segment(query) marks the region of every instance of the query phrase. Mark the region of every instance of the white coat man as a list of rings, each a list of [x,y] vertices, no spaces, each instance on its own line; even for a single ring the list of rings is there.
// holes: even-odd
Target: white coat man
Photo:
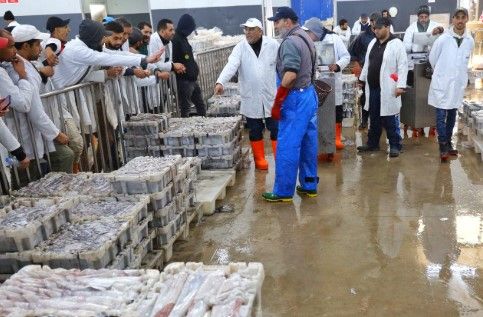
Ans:
[[[336,123],[335,142],[337,151],[344,149],[344,145],[341,140],[342,136],[343,105],[343,94],[342,71],[349,65],[351,57],[341,38],[336,34],[323,27],[320,19],[316,18],[312,18],[307,20],[303,27],[304,30],[308,31],[309,35],[314,42],[318,53],[318,65],[322,64],[320,51],[323,45],[330,45],[334,47],[335,59],[334,63],[329,66],[329,70],[335,73],[335,105],[336,105],[334,117]],[[333,153],[324,153],[329,155],[328,157],[330,161],[333,157]],[[332,142],[322,140],[325,143],[329,143],[333,144],[333,139]],[[322,134],[322,138],[328,137],[323,135]]]
[[[348,21],[344,19],[339,20],[339,25],[338,25],[334,28],[333,32],[340,36],[343,42],[347,49],[349,47],[351,35],[351,29],[348,24]]]
[[[157,68],[162,71],[174,71],[177,73],[185,73],[185,66],[180,63],[172,63],[173,50],[172,45],[172,40],[175,34],[175,30],[174,25],[172,20],[166,19],[161,19],[158,23],[157,28],[157,32],[153,33],[149,42],[148,51],[151,54],[160,50],[164,48],[164,51],[160,59],[156,64]]]
[[[33,93],[31,101],[31,108],[26,117],[31,124],[36,150],[29,155],[35,154],[37,159],[42,159],[45,153],[50,151],[50,156],[51,170],[55,172],[64,172],[71,173],[73,164],[74,154],[72,150],[67,146],[69,139],[52,121],[45,112],[43,104],[40,95],[40,90],[43,85],[41,76],[39,72],[32,62],[37,61],[41,52],[41,40],[45,40],[50,35],[40,33],[34,26],[24,24],[16,27],[12,32],[18,54],[17,58],[23,61],[28,79],[33,88]],[[7,67],[10,76],[14,82],[19,80],[19,74],[11,67]],[[46,144],[44,148],[44,140]]]
[[[417,15],[418,15],[418,20],[410,25],[406,30],[403,41],[405,48],[408,53],[415,52],[419,51],[418,47],[419,46],[413,43],[415,33],[419,33],[423,32],[429,35],[436,36],[444,32],[444,28],[438,23],[430,20],[430,9],[427,5],[423,5],[419,7]]]
[[[435,41],[429,56],[429,61],[434,70],[428,96],[428,104],[436,108],[436,121],[441,161],[446,161],[450,155],[457,155],[458,151],[454,147],[451,140],[456,118],[457,109],[463,101],[464,93],[468,80],[468,63],[474,47],[474,41],[466,28],[466,24],[468,21],[468,13],[466,9],[457,9],[453,15],[452,20],[452,27]]]
[[[352,35],[354,35],[356,37],[363,32],[366,31],[370,28],[370,24],[368,15],[364,13],[365,14],[361,14],[360,18],[354,23],[352,30]]]
[[[262,170],[268,170],[268,163],[265,158],[263,132],[266,127],[270,132],[271,143],[274,156],[276,152],[278,129],[278,122],[271,117],[272,106],[277,88],[276,83],[276,62],[279,45],[276,40],[263,36],[263,27],[261,21],[255,18],[249,18],[242,26],[245,33],[245,39],[236,45],[231,54],[226,65],[217,80],[215,88],[215,94],[223,94],[223,88],[237,72],[240,86],[241,102],[241,114],[245,116],[249,130],[249,135],[256,168]]]
[[[369,111],[370,121],[370,126],[367,144],[357,148],[359,152],[363,152],[378,151],[382,129],[384,126],[390,145],[389,157],[398,157],[400,152],[400,137],[398,133],[397,120],[396,116],[399,114],[401,106],[401,95],[405,92],[408,69],[407,56],[403,43],[390,32],[391,21],[387,18],[379,17],[374,25],[376,37],[369,45],[365,60],[364,66],[360,76],[360,80],[366,82],[366,100],[365,109]]]

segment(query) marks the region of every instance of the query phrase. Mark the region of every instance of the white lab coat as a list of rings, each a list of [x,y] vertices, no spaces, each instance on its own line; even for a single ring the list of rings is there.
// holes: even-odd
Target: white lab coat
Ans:
[[[243,40],[236,45],[231,54],[226,65],[216,82],[224,85],[238,72],[238,78],[240,87],[241,101],[241,106],[240,113],[249,118],[266,118],[271,117],[271,111],[277,88],[276,85],[276,63],[279,44],[276,40],[263,36],[262,45],[258,58],[246,39]]]
[[[429,56],[429,60],[433,69],[433,74],[428,96],[428,104],[441,109],[454,109],[459,107],[463,100],[464,92],[468,82],[468,65],[470,57],[474,47],[474,40],[467,31],[463,36],[463,41],[459,48],[454,37],[455,35],[451,29],[446,32],[437,39],[432,48]]]
[[[380,73],[381,101],[381,105],[380,116],[389,116],[398,114],[400,112],[401,104],[401,97],[396,97],[395,92],[397,88],[406,88],[408,68],[407,55],[405,51],[403,43],[398,39],[392,39],[387,44],[383,57]],[[377,39],[373,39],[369,44],[363,68],[360,77],[360,81],[367,81],[369,65],[370,64],[369,59],[370,53]],[[370,91],[369,85],[366,85],[366,101],[364,109],[368,111],[369,109]],[[397,83],[389,77],[396,72],[398,77]]]
[[[414,22],[406,29],[405,34],[403,40],[404,45],[406,50],[406,52],[411,52],[416,49],[413,47],[417,46],[413,44],[413,39],[414,33],[418,33],[418,31],[417,22]],[[442,25],[438,23],[431,20],[430,20],[428,28],[426,33],[428,34],[432,34],[433,30],[438,27],[442,26]]]
[[[322,42],[315,42],[315,46],[317,51],[321,49],[321,45],[329,44],[334,46],[335,56],[335,63],[340,67],[340,71],[335,73],[335,105],[343,105],[343,90],[342,71],[349,65],[351,57],[348,51],[341,38],[336,34],[327,34]],[[320,56],[319,52],[317,56]]]
[[[351,35],[351,29],[348,25],[347,30],[342,30],[340,26],[336,26],[333,31],[335,33],[340,36],[343,42],[347,49],[349,47]]]
[[[359,18],[354,24],[352,30],[352,35],[356,36],[356,37],[362,32],[361,27],[361,21]],[[369,20],[368,20],[366,25],[370,24]]]
[[[159,33],[155,32],[151,36],[148,48],[148,53],[151,54],[158,52],[164,47],[165,49],[164,53],[161,56],[160,61],[155,64],[157,68],[163,71],[171,71],[172,67],[172,62],[173,50],[171,41],[165,46],[162,41],[160,37]]]
[[[0,117],[0,144],[4,146],[7,150],[8,152],[12,152],[14,150],[18,149],[20,146],[20,144],[2,119]]]
[[[16,113],[21,125],[25,125],[27,128],[27,120],[30,121],[32,127],[37,154],[40,159],[45,155],[44,138],[47,142],[48,152],[55,152],[55,148],[53,141],[58,135],[60,131],[45,112],[40,95],[40,89],[42,85],[41,77],[34,65],[20,56],[16,57],[23,60],[29,81],[33,88],[33,92],[29,111],[25,115],[21,113]],[[22,132],[21,141],[26,154],[31,159],[35,158],[35,152],[32,146],[29,132],[25,136]],[[13,82],[18,82],[19,78],[17,73],[10,64],[6,69]],[[21,127],[23,133],[24,127]]]

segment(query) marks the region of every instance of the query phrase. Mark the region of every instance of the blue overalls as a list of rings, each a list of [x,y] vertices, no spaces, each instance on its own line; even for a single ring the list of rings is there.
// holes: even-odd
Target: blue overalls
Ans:
[[[273,193],[280,197],[292,197],[294,194],[298,171],[300,186],[306,190],[316,190],[318,185],[317,168],[317,149],[318,145],[317,134],[317,115],[318,101],[314,86],[311,85],[303,89],[292,89],[283,104],[281,112],[281,119],[279,125],[278,142],[276,162],[275,181]],[[277,85],[281,84],[280,78],[277,78]]]

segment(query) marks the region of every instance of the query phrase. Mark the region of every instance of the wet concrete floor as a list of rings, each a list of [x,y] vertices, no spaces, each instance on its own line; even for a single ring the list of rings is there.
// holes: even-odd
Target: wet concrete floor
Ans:
[[[460,156],[446,164],[439,164],[437,141],[433,138],[404,139],[405,151],[399,158],[389,159],[385,152],[358,156],[353,145],[336,155],[336,162],[319,164],[319,196],[315,198],[301,198],[296,195],[293,203],[269,204],[260,198],[261,193],[272,189],[274,179],[272,158],[269,172],[255,171],[253,165],[237,175],[237,182],[221,204],[233,204],[235,211],[204,218],[203,222],[191,230],[189,241],[176,245],[173,261],[200,261],[209,264],[225,264],[229,262],[263,262],[266,274],[262,294],[263,316],[483,316],[483,164],[479,156],[459,144]],[[355,141],[353,131],[343,131],[349,141]]]

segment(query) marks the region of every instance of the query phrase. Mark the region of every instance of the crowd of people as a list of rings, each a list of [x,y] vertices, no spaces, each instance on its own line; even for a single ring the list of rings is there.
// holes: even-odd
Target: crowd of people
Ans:
[[[199,70],[187,38],[196,28],[195,20],[188,13],[182,16],[176,28],[170,19],[159,20],[157,31],[153,33],[151,24],[143,21],[136,28],[125,18],[106,17],[102,22],[86,19],[81,22],[76,36],[70,40],[70,21],[54,16],[48,18],[45,27],[48,33],[40,32],[35,26],[17,23],[12,12],[8,11],[4,14],[5,28],[0,30],[0,105],[0,142],[8,152],[4,164],[12,168],[11,187],[16,188],[41,177],[46,171],[79,172],[81,158],[87,155],[86,150],[93,144],[97,144],[97,140],[86,140],[82,127],[86,125],[96,128],[95,124],[101,125],[98,130],[106,131],[108,138],[117,130],[117,118],[124,120],[140,111],[131,108],[130,100],[125,100],[126,106],[123,110],[106,104],[107,122],[94,122],[94,114],[104,105],[89,92],[80,90],[78,95],[63,94],[56,100],[43,100],[42,94],[63,89],[85,82],[105,82],[118,92],[120,97],[125,94],[127,80],[131,80],[140,87],[156,85],[163,80],[169,80],[171,71],[176,75],[182,117],[190,116],[191,103],[195,103],[197,115],[205,115],[206,107],[197,81]],[[119,79],[113,82],[106,82],[107,79]],[[123,116],[116,116],[116,111],[121,112]],[[96,138],[97,132],[91,137]]]
[[[370,15],[362,14],[351,29],[344,18],[332,31],[325,27],[320,19],[313,17],[300,26],[297,14],[290,7],[280,7],[271,19],[280,41],[264,36],[262,21],[251,17],[241,26],[246,38],[235,46],[225,67],[216,82],[214,93],[220,95],[233,76],[238,75],[241,98],[241,113],[246,119],[256,169],[269,169],[265,154],[263,131],[268,128],[276,163],[274,191],[262,194],[267,201],[291,201],[295,191],[301,195],[317,196],[318,134],[318,92],[314,85],[317,66],[321,63],[320,44],[328,44],[334,47],[334,60],[327,69],[335,74],[335,105],[333,116],[336,123],[335,148],[342,151],[342,72],[351,62],[364,92],[360,101],[364,108],[360,129],[369,127],[367,143],[357,148],[359,152],[379,151],[382,129],[386,129],[390,157],[399,157],[402,147],[399,113],[401,108],[401,97],[406,91],[408,68],[407,54],[413,50],[413,35],[420,31],[436,37],[429,55],[429,61],[434,70],[427,103],[437,108],[436,126],[442,162],[458,153],[451,141],[457,108],[461,103],[467,82],[467,63],[475,43],[466,28],[469,13],[464,9],[457,9],[452,16],[452,24],[447,30],[430,19],[429,7],[423,5],[417,12],[418,20],[409,26],[402,41],[395,36],[390,15],[387,9]],[[191,105],[195,106],[197,115],[205,116],[206,107],[198,81],[199,71],[188,37],[197,29],[194,18],[188,14],[183,15],[176,26],[171,19],[160,19],[154,33],[151,24],[144,22],[135,27],[125,18],[106,17],[102,23],[91,20],[82,20],[76,37],[69,41],[69,20],[51,16],[46,23],[47,35],[30,25],[18,24],[10,11],[3,15],[7,28],[0,30],[0,100],[0,142],[24,170],[13,186],[21,186],[29,179],[39,177],[39,159],[49,153],[52,171],[75,172],[79,170],[79,162],[86,149],[81,133],[79,117],[62,97],[60,106],[43,103],[41,93],[61,89],[87,81],[104,81],[109,78],[134,79],[138,85],[155,85],[161,80],[169,80],[171,72],[176,74],[181,117],[190,116]],[[81,104],[93,96],[80,94]],[[122,82],[116,88],[121,96],[124,88]],[[79,110],[88,114],[92,109],[87,108]],[[116,125],[111,123],[108,128],[115,131]],[[126,111],[126,117],[136,112]],[[56,110],[56,116],[47,116]]]

